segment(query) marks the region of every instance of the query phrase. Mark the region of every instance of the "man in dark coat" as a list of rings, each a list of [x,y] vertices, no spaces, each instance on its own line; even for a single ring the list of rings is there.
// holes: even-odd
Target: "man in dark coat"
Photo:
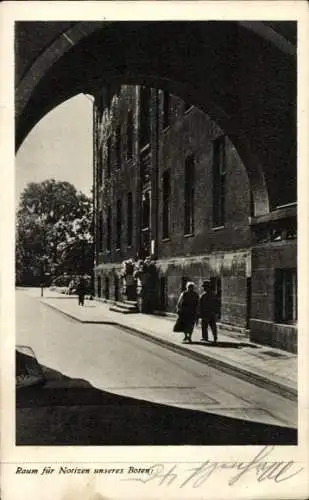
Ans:
[[[77,288],[78,300],[78,305],[84,306],[84,301],[86,290],[86,283],[84,278],[82,277],[81,277],[78,284]]]
[[[216,316],[218,307],[217,298],[211,289],[210,281],[204,281],[202,286],[204,290],[200,297],[199,304],[199,317],[201,318],[202,334],[202,340],[208,341],[208,325],[211,328],[215,344],[217,341],[217,333]]]

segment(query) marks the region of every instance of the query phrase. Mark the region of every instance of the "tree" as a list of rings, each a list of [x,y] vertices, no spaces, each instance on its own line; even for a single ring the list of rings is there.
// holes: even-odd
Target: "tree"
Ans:
[[[30,183],[25,189],[21,196],[19,208],[17,214],[16,255],[16,280],[18,284],[38,285],[42,279],[42,273],[55,276],[66,272],[76,274],[92,274],[93,266],[93,211],[92,200],[69,183],[52,179],[37,183]]]

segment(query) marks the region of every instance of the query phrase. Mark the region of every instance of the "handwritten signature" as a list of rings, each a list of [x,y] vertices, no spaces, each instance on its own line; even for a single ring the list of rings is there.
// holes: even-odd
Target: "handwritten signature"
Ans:
[[[299,466],[293,461],[271,461],[270,457],[275,447],[273,446],[265,446],[251,461],[245,462],[220,462],[208,460],[193,468],[185,470],[185,478],[183,478],[183,471],[180,478],[180,466],[175,464],[170,466],[160,463],[152,464],[151,469],[152,473],[146,476],[139,476],[124,478],[122,480],[136,481],[144,483],[155,482],[160,486],[169,486],[172,484],[177,485],[181,488],[188,486],[198,488],[204,484],[214,474],[223,470],[228,470],[233,471],[228,481],[228,485],[232,486],[250,474],[255,474],[257,482],[260,482],[268,480],[277,483],[287,481],[301,472],[304,468]]]

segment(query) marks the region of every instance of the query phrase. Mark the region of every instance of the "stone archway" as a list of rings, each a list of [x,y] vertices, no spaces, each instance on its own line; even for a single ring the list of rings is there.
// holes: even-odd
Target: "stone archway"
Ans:
[[[265,23],[217,22],[159,22],[119,22],[106,23],[98,22],[59,23],[47,23],[41,27],[45,44],[36,48],[28,58],[28,64],[19,64],[17,57],[16,94],[16,149],[20,145],[33,126],[46,114],[60,103],[81,92],[92,93],[104,84],[111,82],[145,84],[168,90],[205,110],[227,134],[235,145],[246,167],[251,184],[255,215],[263,215],[276,206],[296,200],[296,58],[292,35],[288,40],[286,28]],[[22,33],[30,39],[35,23],[17,23],[17,48]],[[283,185],[277,181],[284,176],[288,181]],[[27,53],[21,60],[27,60]],[[49,27],[53,30],[47,35]]]

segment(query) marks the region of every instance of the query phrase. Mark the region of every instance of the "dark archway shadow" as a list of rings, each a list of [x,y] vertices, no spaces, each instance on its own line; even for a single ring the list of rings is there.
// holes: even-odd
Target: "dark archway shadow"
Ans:
[[[266,215],[270,209],[296,200],[296,98],[297,94],[296,23],[289,23],[288,28],[295,35],[285,40],[286,29],[264,23],[225,21],[99,22],[79,22],[67,25],[59,24],[58,33],[56,22],[46,23],[38,29],[36,23],[18,22],[16,28],[16,150],[33,127],[51,110],[68,99],[82,92],[94,95],[105,85],[146,85],[165,90],[202,109],[217,123],[235,146],[247,170],[250,181],[255,215]],[[281,176],[290,182],[278,183]],[[269,136],[273,140],[269,147]]]
[[[297,429],[289,428],[232,418],[205,412],[183,409],[122,396],[94,388],[88,381],[81,379],[73,379],[49,367],[41,366],[45,379],[45,383],[16,390],[16,445],[80,445],[84,446],[127,445],[257,445],[277,444],[292,445],[297,444]]]

